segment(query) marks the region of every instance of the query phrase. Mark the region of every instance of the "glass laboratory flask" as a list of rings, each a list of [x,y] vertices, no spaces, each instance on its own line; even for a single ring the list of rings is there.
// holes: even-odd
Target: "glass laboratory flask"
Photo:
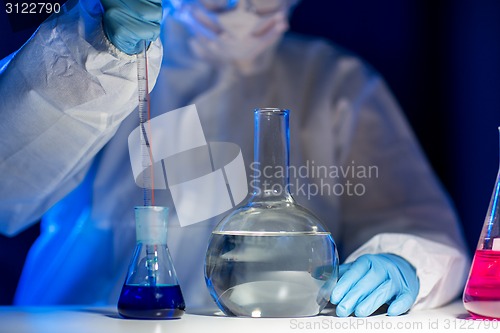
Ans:
[[[170,319],[179,318],[184,314],[185,304],[172,261],[167,245],[167,230],[168,208],[156,206],[139,206],[135,208],[136,230],[136,246],[121,293],[118,304],[118,313],[126,318],[143,319]]]
[[[500,168],[495,185],[483,227],[476,250],[467,282],[465,288],[463,296],[463,302],[466,309],[473,317],[482,318],[496,318],[500,319],[500,214],[499,210],[500,190]]]
[[[254,146],[255,160],[251,167],[254,172],[254,178],[251,183],[253,194],[249,201],[229,213],[214,229],[210,238],[205,260],[205,277],[207,286],[213,298],[221,310],[228,316],[261,317],[300,317],[317,315],[328,303],[332,291],[337,281],[338,271],[338,259],[336,247],[331,235],[314,215],[296,203],[289,192],[289,111],[278,109],[256,109],[255,114],[255,137]]]

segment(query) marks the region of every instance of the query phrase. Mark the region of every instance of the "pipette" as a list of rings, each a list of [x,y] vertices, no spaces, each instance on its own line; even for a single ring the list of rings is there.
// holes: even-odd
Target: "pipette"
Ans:
[[[143,51],[137,54],[137,64],[138,94],[139,102],[138,107],[140,126],[141,154],[143,171],[142,175],[143,179],[143,194],[144,206],[154,206],[154,174],[151,141],[151,123],[150,104],[148,80],[147,43],[144,39]],[[158,264],[157,249],[157,244],[153,245],[146,245],[146,264],[148,271],[148,279],[150,286],[156,286]],[[148,131],[150,135],[148,140]]]
[[[138,93],[139,103],[138,108],[141,134],[140,137],[142,164],[143,174],[142,172],[143,182],[144,206],[150,206],[154,205],[154,176],[153,161],[151,143],[151,134],[148,139],[147,133],[151,133],[151,122],[150,105],[148,81],[147,50],[147,41],[144,39],[143,51],[137,54],[137,65]]]

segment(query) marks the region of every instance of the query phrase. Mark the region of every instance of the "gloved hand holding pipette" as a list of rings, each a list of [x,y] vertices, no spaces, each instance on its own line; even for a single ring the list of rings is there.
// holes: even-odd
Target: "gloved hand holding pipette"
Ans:
[[[365,254],[353,262],[341,265],[339,271],[340,279],[332,293],[331,302],[337,305],[336,312],[338,316],[345,317],[353,313],[357,316],[363,317],[371,314],[384,304],[389,304],[388,315],[399,315],[408,311],[415,301],[419,290],[419,281],[415,269],[404,259],[394,254]]]
[[[100,0],[104,9],[103,22],[103,27],[106,35],[113,45],[125,53],[130,54],[136,54],[142,51],[144,43],[141,41],[146,40],[148,43],[157,39],[160,33],[160,25],[162,17],[162,0]]]

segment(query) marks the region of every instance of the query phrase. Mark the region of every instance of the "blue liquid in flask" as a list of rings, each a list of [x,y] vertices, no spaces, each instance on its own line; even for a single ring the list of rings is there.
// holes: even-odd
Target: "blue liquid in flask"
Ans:
[[[158,206],[140,206],[135,208],[136,220],[136,237],[137,241],[135,250],[129,266],[128,273],[118,303],[118,312],[122,317],[134,319],[172,319],[179,318],[184,314],[185,304],[169,252],[166,244],[167,240],[167,208]]]
[[[118,311],[120,315],[126,318],[141,319],[171,319],[180,318],[184,313],[185,305],[181,290],[179,285],[160,285],[154,286],[132,285],[124,285],[120,297],[118,304]]]

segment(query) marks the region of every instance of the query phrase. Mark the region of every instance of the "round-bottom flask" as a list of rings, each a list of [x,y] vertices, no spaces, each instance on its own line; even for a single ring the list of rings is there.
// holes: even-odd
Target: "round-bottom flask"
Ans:
[[[167,217],[168,209],[164,207],[152,206],[141,206],[135,208],[137,242],[134,254],[130,263],[127,277],[121,292],[118,304],[118,313],[125,318],[144,319],[170,319],[179,318],[184,314],[185,304],[172,261],[167,246]]]
[[[222,220],[213,231],[210,239],[205,261],[205,277],[208,288],[213,298],[219,307],[226,315],[252,317],[297,317],[317,315],[327,304],[337,280],[338,272],[338,258],[335,244],[330,234],[315,216],[295,202],[289,192],[288,167],[289,155],[288,117],[290,111],[277,109],[257,109],[255,113],[256,130],[255,135],[255,161],[253,165],[255,173],[253,182],[254,192],[252,198],[243,206],[235,210]]]

